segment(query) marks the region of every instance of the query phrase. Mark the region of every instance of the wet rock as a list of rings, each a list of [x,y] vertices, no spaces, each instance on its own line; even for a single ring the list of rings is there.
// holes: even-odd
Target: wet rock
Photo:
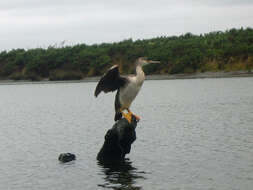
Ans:
[[[104,144],[97,155],[97,160],[102,161],[113,161],[113,160],[117,161],[122,160],[124,159],[126,154],[130,153],[131,149],[131,145],[136,139],[136,134],[135,130],[137,126],[137,121],[135,117],[133,115],[132,120],[131,124],[124,118],[121,119],[114,124],[112,128],[108,130],[105,136]]]
[[[58,158],[59,161],[64,163],[69,162],[75,160],[76,160],[76,158],[75,154],[69,153],[61,153]]]

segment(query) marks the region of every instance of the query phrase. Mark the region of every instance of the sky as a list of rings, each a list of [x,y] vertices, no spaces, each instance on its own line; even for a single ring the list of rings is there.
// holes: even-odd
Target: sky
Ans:
[[[134,40],[141,39],[147,39],[162,36],[180,35],[189,32],[194,34],[207,33],[213,31],[224,31],[232,28],[253,27],[253,0],[52,0],[10,0],[6,1],[0,1],[0,51],[21,48],[27,49],[34,48],[46,48],[51,45],[69,45],[73,45],[83,43],[87,44],[116,42],[131,38]]]

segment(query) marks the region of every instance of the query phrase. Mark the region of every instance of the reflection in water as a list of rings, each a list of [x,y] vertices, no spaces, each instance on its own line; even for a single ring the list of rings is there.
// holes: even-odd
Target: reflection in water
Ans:
[[[110,188],[116,190],[123,190],[121,189],[128,190],[139,190],[142,188],[139,186],[135,185],[137,179],[146,179],[140,174],[145,174],[145,172],[137,172],[137,168],[135,168],[132,166],[130,161],[126,159],[122,162],[115,162],[107,163],[109,162],[104,163],[98,162],[98,164],[102,169],[103,172],[105,176],[104,178],[105,182],[104,184],[99,184],[98,186],[106,188]]]

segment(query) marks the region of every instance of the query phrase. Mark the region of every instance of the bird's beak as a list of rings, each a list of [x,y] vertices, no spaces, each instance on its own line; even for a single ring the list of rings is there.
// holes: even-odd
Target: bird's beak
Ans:
[[[148,63],[160,63],[160,61],[157,61],[149,60]]]

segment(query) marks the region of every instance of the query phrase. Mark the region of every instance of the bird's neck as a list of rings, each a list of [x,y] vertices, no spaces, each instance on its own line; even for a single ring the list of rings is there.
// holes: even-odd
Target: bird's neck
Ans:
[[[138,65],[137,64],[136,71],[136,78],[139,85],[143,85],[142,84],[145,79],[145,74],[142,68],[142,66]]]

